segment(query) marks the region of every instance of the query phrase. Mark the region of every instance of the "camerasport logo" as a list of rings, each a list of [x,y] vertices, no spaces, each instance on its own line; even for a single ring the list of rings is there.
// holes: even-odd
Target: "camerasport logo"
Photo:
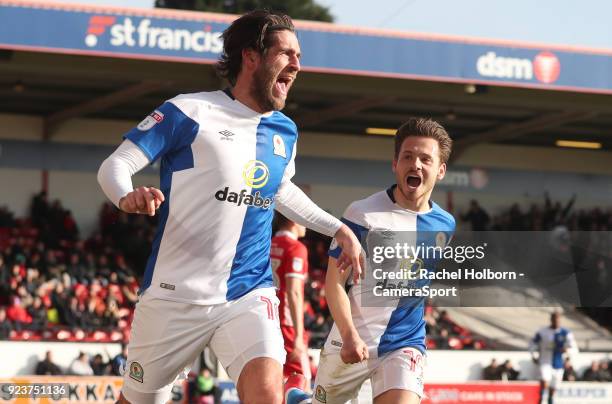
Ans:
[[[478,58],[476,65],[478,73],[485,77],[489,77],[522,80],[531,80],[535,77],[538,81],[547,84],[553,83],[559,78],[561,67],[559,60],[556,55],[551,52],[545,51],[538,53],[533,60],[521,58],[515,58],[498,56],[495,52],[490,51]]]
[[[222,32],[213,32],[211,26],[205,25],[202,30],[175,29],[171,28],[154,26],[152,20],[144,18],[136,22],[128,17],[121,19],[114,16],[103,16],[97,15],[90,18],[86,36],[84,41],[87,47],[93,48],[99,45],[100,41],[107,38],[106,32],[110,34],[109,44],[114,47],[153,48],[164,50],[220,53],[223,47]]]

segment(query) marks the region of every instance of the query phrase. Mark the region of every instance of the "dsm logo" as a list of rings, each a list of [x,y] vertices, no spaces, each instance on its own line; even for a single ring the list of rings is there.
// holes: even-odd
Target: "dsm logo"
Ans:
[[[223,43],[220,32],[213,32],[211,26],[207,25],[198,30],[179,29],[153,26],[151,19],[145,18],[138,20],[127,17],[120,21],[117,16],[95,15],[90,18],[85,41],[86,46],[92,48],[98,46],[103,34],[110,31],[110,39],[109,43],[112,47],[149,48],[155,48],[163,50],[204,52],[218,53],[222,51]]]
[[[534,77],[539,81],[545,84],[549,84],[553,83],[558,79],[561,69],[561,65],[558,58],[555,54],[546,51],[538,53],[533,60],[523,58],[503,57],[496,54],[495,52],[490,51],[479,57],[476,64],[477,72],[482,76],[506,79],[525,80],[532,80]]]

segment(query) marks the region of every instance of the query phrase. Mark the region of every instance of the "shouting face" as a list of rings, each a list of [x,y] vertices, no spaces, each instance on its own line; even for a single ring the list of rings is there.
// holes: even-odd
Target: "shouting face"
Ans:
[[[267,49],[265,53],[258,58],[260,62],[254,72],[251,90],[252,95],[263,111],[280,110],[284,108],[288,93],[300,69],[300,48],[297,38],[293,32],[285,30],[274,33],[274,45]]]
[[[430,137],[418,136],[408,136],[403,142],[397,157],[393,162],[393,171],[395,175],[397,184],[397,193],[396,198],[401,205],[417,211],[425,207],[428,207],[427,203],[437,180],[441,180],[444,176],[446,169],[446,164],[441,162],[440,157],[438,141]]]

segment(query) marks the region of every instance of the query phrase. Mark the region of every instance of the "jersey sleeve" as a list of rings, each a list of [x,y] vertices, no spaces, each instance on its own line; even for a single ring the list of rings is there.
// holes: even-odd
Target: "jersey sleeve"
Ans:
[[[364,246],[368,231],[363,214],[353,202],[347,209],[341,219],[341,221],[351,229],[363,247]],[[342,250],[334,238],[331,244],[328,252],[329,256],[337,259],[341,254]]]
[[[293,147],[292,154],[290,160],[285,169],[281,182],[281,184],[291,180],[291,179],[295,174],[295,159],[297,151],[297,144],[294,144]]]
[[[570,331],[568,329],[566,339],[567,337],[566,347],[567,351],[566,351],[568,355],[574,355],[580,352],[579,351],[579,350],[574,334]]]
[[[539,349],[539,345],[541,340],[541,336],[539,330],[530,341],[529,344],[529,351],[532,355]]]
[[[192,143],[199,129],[198,123],[179,109],[176,105],[171,102],[166,102],[150,114],[134,128],[124,135],[124,139],[128,139],[139,147],[152,163],[164,155],[177,150]]]
[[[287,251],[286,258],[287,262],[285,274],[285,278],[296,278],[300,279],[305,280],[308,272],[308,256],[306,247],[302,243],[297,244]]]

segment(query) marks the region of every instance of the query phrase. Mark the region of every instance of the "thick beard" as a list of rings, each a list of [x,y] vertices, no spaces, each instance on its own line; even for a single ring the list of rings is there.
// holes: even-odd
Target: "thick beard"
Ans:
[[[277,75],[272,72],[272,71],[261,66],[254,74],[254,79],[252,85],[252,94],[256,101],[263,110],[264,111],[278,111],[283,109],[285,105],[285,99],[278,99],[274,98],[272,93],[276,80]]]

